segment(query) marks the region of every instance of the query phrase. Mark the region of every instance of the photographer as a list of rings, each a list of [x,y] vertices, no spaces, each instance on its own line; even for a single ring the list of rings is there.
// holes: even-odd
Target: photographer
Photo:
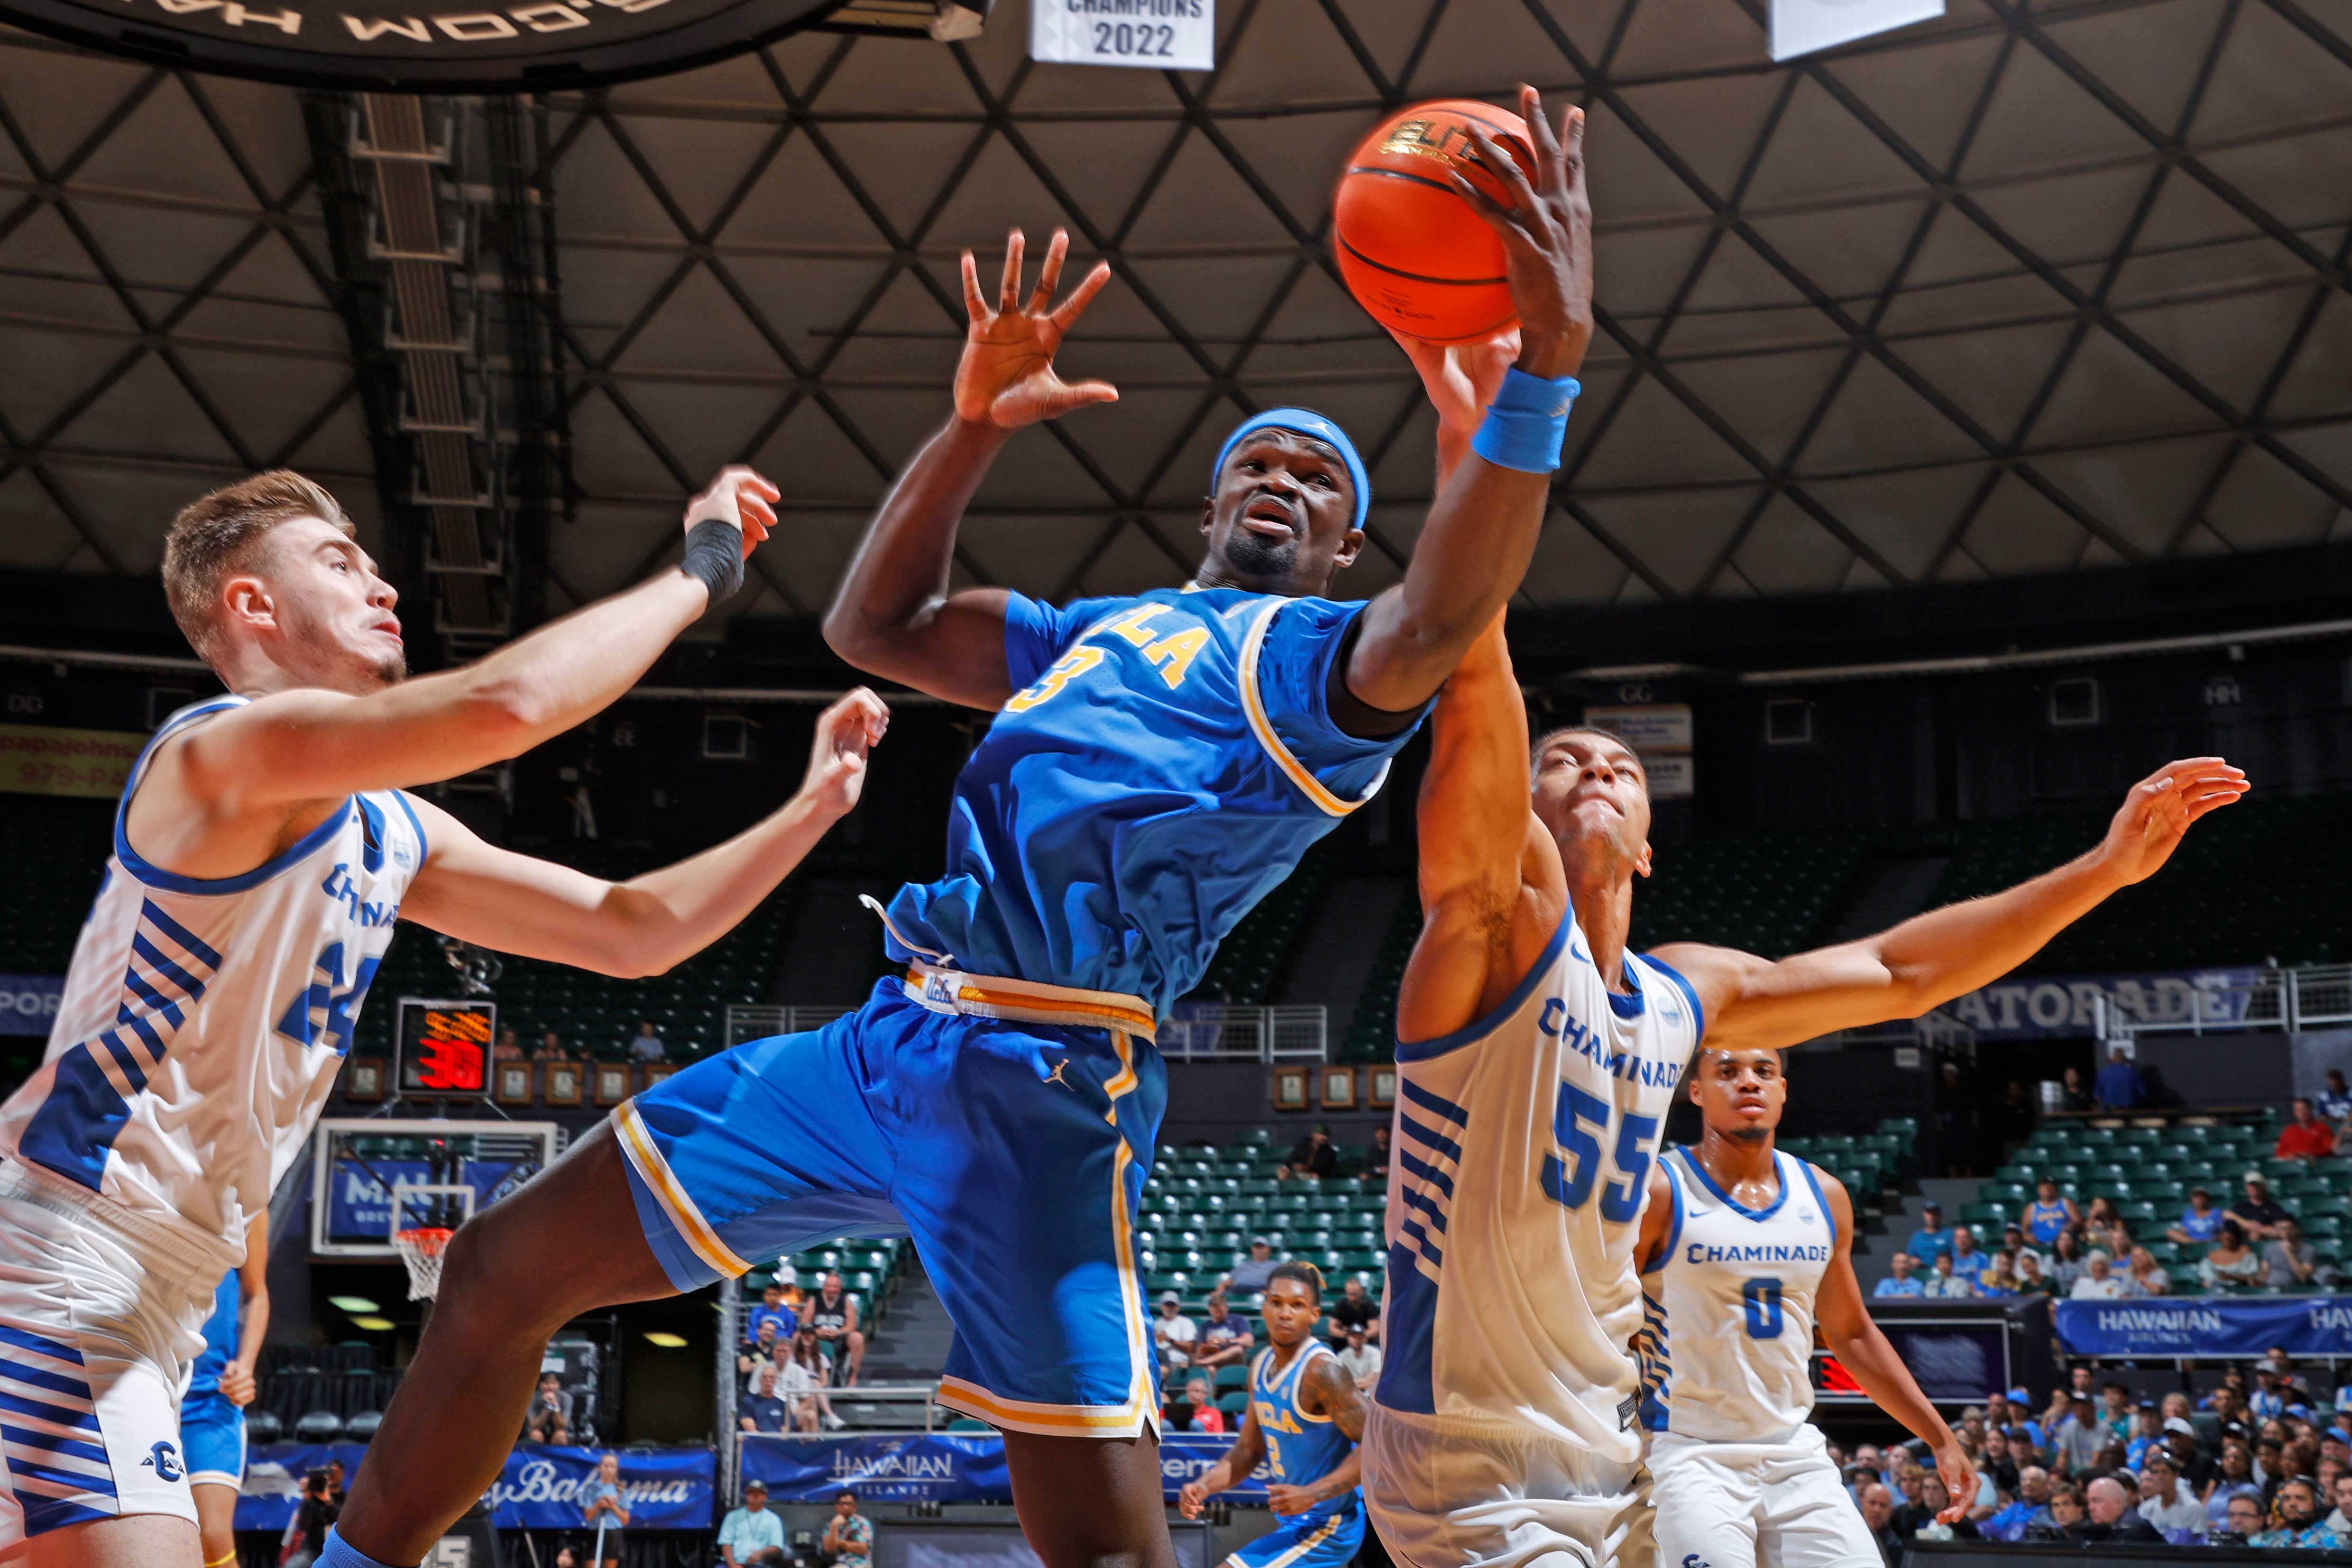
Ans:
[[[297,1512],[281,1551],[280,1568],[311,1568],[340,1511],[331,1489],[329,1472],[323,1468],[307,1470]]]

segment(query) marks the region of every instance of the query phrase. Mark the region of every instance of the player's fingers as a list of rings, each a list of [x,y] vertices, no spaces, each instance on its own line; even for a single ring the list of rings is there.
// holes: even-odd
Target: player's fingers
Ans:
[[[1058,330],[1066,331],[1085,311],[1111,279],[1112,270],[1108,262],[1097,262],[1061,307],[1054,311],[1051,319]]]
[[[781,496],[781,488],[774,483],[755,470],[747,470],[746,483],[749,487],[770,501],[778,500]]]
[[[1468,126],[1469,133],[1484,164],[1504,187],[1518,210],[1525,211],[1533,207],[1535,194],[1518,159],[1502,141],[1474,122]]]
[[[1521,119],[1528,128],[1529,140],[1536,156],[1536,165],[1543,184],[1549,189],[1555,183],[1564,166],[1560,141],[1545,116],[1540,95],[1532,86],[1522,84],[1520,90]]]
[[[1560,139],[1565,172],[1571,191],[1580,190],[1584,181],[1584,161],[1583,147],[1586,124],[1585,111],[1580,108],[1571,105],[1565,110],[1561,120]]]
[[[970,320],[974,324],[984,323],[989,314],[985,301],[978,285],[976,261],[973,253],[968,249],[961,253],[961,268],[965,304]]]
[[[1118,402],[1119,394],[1114,384],[1099,380],[1090,380],[1065,386],[1065,408],[1072,408],[1091,404]]]
[[[1009,235],[1000,288],[998,310],[1001,315],[1017,310],[1020,281],[1025,247],[1025,235],[1017,226]]]
[[[1449,184],[1483,220],[1507,237],[1519,232],[1513,212],[1503,206],[1456,170],[1449,169],[1445,172]]]
[[[1045,315],[1049,309],[1059,282],[1068,249],[1067,231],[1057,227],[1053,234],[1040,275],[1027,307],[1028,314]]]

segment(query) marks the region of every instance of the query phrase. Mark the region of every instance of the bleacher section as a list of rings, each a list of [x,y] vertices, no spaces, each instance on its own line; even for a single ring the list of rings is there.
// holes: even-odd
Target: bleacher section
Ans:
[[[1288,967],[1305,935],[1307,922],[1329,875],[1333,856],[1332,841],[1326,839],[1311,848],[1289,877],[1270,891],[1225,939],[1199,984],[1186,999],[1243,1006],[1264,1006]]]
[[[2210,1247],[2168,1242],[2164,1232],[2188,1206],[2189,1188],[2205,1186],[2218,1208],[2226,1208],[2243,1193],[2241,1178],[2248,1169],[2265,1173],[2274,1198],[2299,1221],[2320,1262],[2341,1265],[2352,1243],[2352,1165],[2339,1158],[2308,1162],[2272,1157],[2280,1126],[2275,1113],[2219,1122],[2200,1118],[2194,1124],[2105,1128],[2074,1122],[2043,1127],[1978,1190],[1958,1217],[1960,1224],[1989,1226],[1997,1243],[2001,1225],[2016,1219],[2041,1176],[2050,1175],[2081,1210],[2103,1195],[2116,1201],[2135,1242],[2146,1246],[2173,1276],[2175,1293],[2200,1293],[2198,1266]],[[2315,1293],[2319,1286],[2290,1291],[2257,1288],[2231,1293]]]
[[[1777,1140],[1779,1149],[1805,1159],[1838,1179],[1846,1187],[1857,1211],[1880,1212],[1885,1206],[1885,1196],[1920,1174],[1918,1124],[1912,1118],[1883,1119],[1872,1134],[1782,1137]]]

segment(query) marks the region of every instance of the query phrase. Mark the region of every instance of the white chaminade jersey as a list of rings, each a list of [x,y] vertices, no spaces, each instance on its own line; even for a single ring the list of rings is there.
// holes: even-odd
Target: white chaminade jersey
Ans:
[[[248,1217],[263,1207],[309,1134],[352,1041],[358,1010],[391,937],[399,905],[427,850],[415,812],[396,790],[352,795],[287,851],[246,874],[215,880],[183,877],[146,863],[128,843],[123,819],[157,743],[246,699],[228,696],[183,709],[163,725],[134,767],[116,814],[113,854],[75,950],[43,1066],[0,1109],[0,1151],[89,1193],[91,1207],[136,1233],[157,1228],[232,1267],[242,1256]]]
[[[1810,1165],[1775,1150],[1780,1196],[1763,1209],[1745,1208],[1715,1183],[1688,1150],[1677,1147],[1661,1157],[1674,1192],[1675,1212],[1664,1247],[1645,1276],[1643,1424],[1647,1429],[1707,1441],[1762,1443],[1783,1441],[1806,1421],[1815,1402],[1810,1376],[1817,1288],[1835,1249],[1834,1220]]]
[[[1651,1165],[1675,1088],[1703,1031],[1702,1011],[1688,984],[1667,966],[1627,953],[1622,967],[1627,996],[1610,992],[1570,915],[1519,987],[1490,1014],[1453,1035],[1398,1047],[1399,1079],[1387,1211],[1389,1249],[1382,1373],[1374,1397],[1387,1410],[1538,1432],[1618,1462],[1637,1458],[1636,1366],[1629,1346],[1642,1322],[1633,1255]]]

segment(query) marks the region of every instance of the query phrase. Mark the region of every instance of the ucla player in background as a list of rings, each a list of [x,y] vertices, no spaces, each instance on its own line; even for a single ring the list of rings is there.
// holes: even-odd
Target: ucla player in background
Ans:
[[[886,911],[887,951],[908,970],[881,982],[861,1010],[816,1032],[753,1042],[690,1067],[627,1103],[544,1178],[473,1220],[453,1247],[436,1314],[326,1553],[331,1568],[412,1565],[497,1473],[551,1325],[615,1301],[700,1289],[807,1241],[848,1232],[910,1236],[958,1330],[939,1400],[1001,1429],[1019,1520],[1046,1568],[1171,1568],[1157,1446],[1158,1376],[1141,1299],[1132,1229],[1166,1092],[1155,1024],[1202,976],[1223,936],[1320,837],[1369,798],[1461,654],[1517,590],[1538,535],[1591,324],[1591,248],[1577,110],[1555,137],[1531,89],[1522,99],[1538,139],[1533,176],[1488,141],[1516,205],[1481,207],[1503,237],[1521,336],[1492,408],[1465,413],[1465,455],[1431,507],[1402,581],[1364,603],[1322,598],[1361,547],[1370,479],[1348,436],[1322,415],[1282,409],[1246,419],[1217,452],[1201,516],[1208,552],[1191,585],[1056,608],[1004,590],[950,591],[958,523],[991,462],[1016,429],[1117,394],[1104,383],[1065,384],[1052,363],[1065,334],[1109,275],[1100,266],[1056,308],[1066,239],[1057,234],[1025,305],[1016,233],[992,310],[964,257],[969,330],[947,424],[919,450],[883,503],[825,620],[829,643],[857,666],[997,716],[956,782],[942,878],[901,888]],[[609,1234],[614,1214],[635,1214],[645,1239]],[[1423,376],[1447,385],[1453,361],[1426,355]]]
[[[399,917],[485,946],[616,975],[656,974],[705,946],[743,918],[856,797],[866,749],[886,723],[879,700],[862,691],[826,712],[803,792],[761,824],[702,855],[617,884],[493,847],[408,789],[501,761],[575,727],[628,691],[673,638],[741,582],[743,557],[771,524],[772,485],[733,468],[688,507],[682,565],[552,623],[468,666],[408,680],[394,601],[330,494],[294,473],[265,473],[193,502],[169,527],[162,575],[174,619],[230,693],[173,714],[135,763],[115,819],[112,855],[75,951],[42,1068],[0,1108],[0,1385],[15,1419],[0,1428],[0,1556],[85,1568],[197,1568],[201,1544],[181,1442],[179,1396],[221,1279],[246,1260],[247,1228],[309,1134],[352,1038],[356,1016]]]
[[[1705,1048],[1692,1066],[1687,1092],[1703,1116],[1700,1144],[1666,1152],[1653,1165],[1637,1254],[1643,1280],[1643,1404],[1660,1563],[1697,1568],[1883,1568],[1878,1548],[1809,1416],[1815,1402],[1810,1371],[1816,1322],[1827,1348],[1878,1405],[1931,1447],[1937,1471],[1952,1500],[1937,1516],[1948,1525],[1966,1516],[1977,1498],[1976,1473],[1965,1451],[1869,1315],[1850,1260],[1853,1206],[1836,1178],[1774,1147],[1788,1088],[1778,1051],[1764,1047]]]
[[[181,1454],[197,1515],[204,1568],[225,1568],[235,1562],[234,1513],[242,1485],[247,1448],[245,1409],[257,1394],[255,1371],[269,1318],[268,1214],[257,1211],[248,1230],[244,1262],[223,1278],[215,1293],[213,1312],[200,1331],[204,1342],[180,1410]]]
[[[1653,1549],[1632,1343],[1643,1320],[1633,1251],[1666,1110],[1695,1048],[1768,1049],[1926,1009],[2000,977],[2110,894],[2157,871],[2193,821],[2241,795],[2245,776],[2216,758],[2175,763],[2134,788],[2097,849],[2019,888],[1917,917],[1878,936],[1775,962],[1725,949],[1676,944],[1643,957],[1626,950],[1634,882],[1650,872],[1649,805],[1639,758],[1612,735],[1578,728],[1547,734],[1530,755],[1525,708],[1498,623],[1475,644],[1437,704],[1419,809],[1419,889],[1426,921],[1400,989],[1396,1131],[1389,1191],[1385,1360],[1360,1454],[1367,1509],[1391,1553],[1418,1568],[1478,1564],[1648,1563]]]
[[[1322,1278],[1312,1265],[1293,1260],[1275,1268],[1260,1305],[1270,1345],[1250,1365],[1249,1406],[1235,1443],[1223,1458],[1180,1491],[1179,1507],[1187,1519],[1198,1518],[1208,1498],[1239,1484],[1268,1462],[1270,1506],[1283,1521],[1276,1529],[1229,1554],[1223,1568],[1346,1568],[1361,1546],[1364,1526],[1355,1445],[1362,1433],[1366,1406],[1338,1357],[1313,1333],[1322,1312]]]

